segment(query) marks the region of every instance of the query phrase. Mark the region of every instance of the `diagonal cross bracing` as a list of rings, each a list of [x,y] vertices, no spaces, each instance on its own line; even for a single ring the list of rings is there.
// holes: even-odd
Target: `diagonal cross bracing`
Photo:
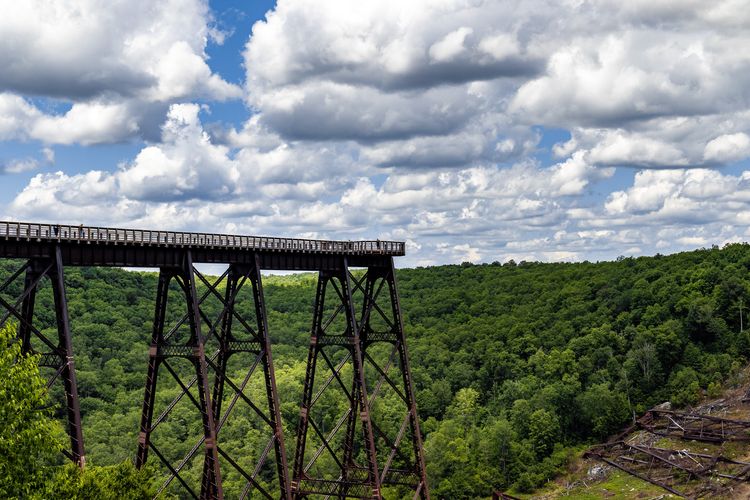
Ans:
[[[412,384],[409,371],[392,262],[381,267],[370,266],[360,278],[350,272],[345,258],[340,271],[321,272],[319,277],[303,396],[297,435],[297,445],[292,475],[293,498],[321,497],[352,498],[382,498],[381,485],[398,485],[410,487],[416,498],[429,498]],[[392,391],[397,401],[405,407],[404,416],[392,440],[380,425],[373,405],[385,386]],[[324,391],[329,390],[334,379],[342,399],[349,407],[327,433],[322,431],[314,406]],[[388,331],[374,332],[371,322],[373,313],[383,321]],[[388,374],[396,359],[402,375],[400,384]],[[375,345],[383,342],[393,344],[389,355],[377,351]],[[315,384],[316,374],[322,370],[330,376],[321,384]],[[347,354],[336,365],[328,351]],[[347,320],[334,331],[335,320],[342,312]],[[411,450],[406,453],[400,444],[408,439],[412,444]],[[372,367],[374,379],[368,380],[365,367]],[[320,443],[307,453],[311,438]],[[388,290],[387,298],[381,295],[382,290]],[[380,302],[387,300],[390,304],[384,307]],[[327,458],[326,464],[321,463],[324,453]],[[343,366],[349,366],[351,371],[343,371]],[[344,428],[343,439],[338,438]],[[361,308],[354,307],[360,301]]]
[[[245,486],[240,495],[289,498],[317,494],[359,498],[381,498],[380,484],[411,487],[415,498],[429,498],[418,422],[405,345],[392,257],[405,254],[404,242],[381,241],[336,241],[110,228],[91,226],[10,222],[0,221],[0,258],[26,260],[0,284],[0,326],[10,320],[17,322],[24,353],[40,354],[40,365],[51,368],[47,386],[63,382],[70,448],[62,453],[82,467],[86,462],[65,287],[64,266],[156,267],[160,269],[135,465],[144,466],[151,451],[168,471],[163,490],[176,481],[186,495],[196,498],[223,498],[222,468],[242,476]],[[307,426],[320,442],[306,454],[303,439],[302,461],[294,460],[295,482],[290,481],[261,279],[260,269],[319,271],[323,286],[318,288],[302,406],[301,418],[331,390],[340,391],[348,408],[336,419],[334,429],[310,419]],[[220,443],[220,431],[232,418],[232,411],[241,406],[248,408],[270,435],[253,466]],[[197,411],[201,433],[192,448],[177,461],[173,451],[156,448],[150,439],[183,401]],[[46,279],[52,287],[58,338],[43,334],[34,320],[37,290]],[[378,401],[393,394],[406,413],[397,430],[378,422]],[[168,380],[174,384],[178,394],[154,416],[157,383]],[[228,270],[212,283],[194,268],[194,263],[229,263]],[[235,305],[240,291],[251,288],[255,321],[248,321]],[[267,397],[253,399],[245,388],[261,369]],[[182,475],[201,456],[203,472],[199,487]],[[167,329],[167,301],[176,300],[187,308]],[[235,382],[228,372],[227,359],[242,357],[244,376]],[[314,477],[325,470],[317,462],[328,453],[339,470],[332,477]],[[324,360],[318,368],[330,373],[313,388],[317,358]],[[276,464],[274,483],[269,486],[269,459]],[[391,344],[390,357],[376,345]],[[217,299],[220,306],[215,315],[208,306]],[[398,367],[402,379],[389,375],[392,367]],[[350,267],[367,268],[365,274],[351,273]],[[333,297],[324,312],[326,288]],[[182,368],[173,363],[173,358],[188,360]],[[16,281],[26,275],[20,296]],[[412,442],[411,452],[400,444]],[[375,329],[373,319],[384,325]]]

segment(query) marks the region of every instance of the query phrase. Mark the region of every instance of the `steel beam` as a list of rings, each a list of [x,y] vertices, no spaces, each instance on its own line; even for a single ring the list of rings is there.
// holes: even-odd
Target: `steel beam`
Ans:
[[[726,441],[750,441],[750,421],[717,417],[698,413],[650,409],[636,423],[638,427],[651,433],[659,435],[691,440],[718,443],[722,443]]]
[[[277,481],[282,499],[290,499],[290,494],[287,461],[280,410],[280,405],[272,359],[270,339],[259,262],[257,258],[254,265],[231,265],[228,271],[227,281],[223,299],[214,288],[214,293],[224,306],[221,319],[221,328],[218,333],[219,347],[217,361],[211,365],[215,368],[215,375],[213,393],[213,418],[218,423],[217,434],[226,422],[237,401],[241,400],[250,406],[271,429],[271,441],[275,454]],[[266,402],[267,412],[262,410],[244,394],[244,388],[259,363],[262,367],[266,392]],[[246,471],[238,462],[226,452],[220,450],[226,461],[247,480],[248,487],[267,498],[271,498],[271,494],[260,486],[255,479],[267,458],[270,447],[262,455],[253,472]],[[230,356],[249,355],[253,362],[249,364],[249,370],[242,384],[238,386],[230,381],[226,372],[227,364]],[[252,289],[255,317],[255,324],[253,328],[239,313],[235,307],[236,297],[248,281]],[[227,383],[234,391],[234,396],[226,410],[222,411],[222,403]],[[206,492],[206,481],[209,476],[204,469],[203,491]],[[235,319],[240,328],[234,329]],[[238,329],[243,335],[237,334]]]
[[[257,255],[262,269],[311,271],[340,269],[342,259],[340,255],[325,252],[277,251],[259,251],[255,252],[239,248],[174,246],[149,246],[131,243],[64,241],[54,245],[46,241],[6,239],[0,237],[0,258],[13,259],[54,259],[55,249],[60,248],[65,266],[138,267],[180,267],[184,252],[189,249],[194,263],[233,264],[254,265]],[[348,255],[349,265],[358,267],[379,266],[387,265],[390,255],[374,253]]]
[[[416,490],[422,498],[429,500],[430,496],[427,480],[422,439],[416,403],[416,399],[410,370],[409,359],[402,318],[395,271],[395,267],[391,257],[391,266],[385,271],[386,275],[385,280],[388,284],[391,300],[395,332],[397,339],[397,346],[404,388],[406,393],[406,404],[408,408],[408,417],[412,435],[412,443],[415,460],[416,472],[419,479],[419,484]]]
[[[61,377],[63,381],[65,391],[68,433],[71,441],[72,460],[82,468],[85,466],[85,455],[80,408],[72,345],[72,340],[65,287],[63,266],[61,252],[58,245],[55,254],[55,262],[50,277],[54,299],[57,324],[60,354],[65,357],[61,359],[62,365]]]
[[[203,430],[201,441],[205,451],[204,462],[208,477],[205,481],[206,489],[202,494],[202,498],[223,499],[218,443],[216,437],[216,425],[212,408],[207,358],[205,352],[205,338],[201,330],[201,321],[200,300],[197,294],[191,251],[187,250],[183,254],[181,266],[161,269],[157,294],[155,317],[149,354],[149,359],[136,461],[136,466],[140,468],[146,463],[149,450],[153,451],[157,456],[188,491],[195,497],[194,493],[180,476],[180,470],[188,460],[184,460],[178,467],[172,466],[151,442],[153,427],[154,398],[161,367],[165,368],[199,411]],[[180,320],[168,335],[164,334],[165,319],[169,290],[169,285],[172,280],[176,281],[180,286],[187,310],[186,319]],[[168,360],[174,357],[186,358],[193,364],[198,392],[197,399],[189,392],[189,388],[183,383],[179,375],[170,365]],[[175,343],[169,338],[185,320],[189,326],[189,338],[183,343]]]
[[[307,367],[301,406],[293,471],[292,488],[294,498],[304,498],[317,495],[340,498],[382,498],[382,485],[399,485],[411,487],[415,498],[429,498],[421,437],[401,317],[396,280],[392,259],[384,266],[370,266],[360,279],[350,274],[348,263],[345,257],[338,271],[320,271],[318,282]],[[313,416],[312,410],[319,397],[334,381],[350,405],[330,432],[324,432]],[[384,386],[394,391],[405,406],[404,420],[398,429],[382,429],[372,411],[373,403]],[[367,350],[380,341],[393,344],[391,355],[384,364]],[[322,455],[338,467],[338,474],[315,468]],[[329,349],[339,350],[344,348],[348,355],[336,366],[327,353]],[[329,331],[340,313],[347,319],[344,332]],[[396,358],[402,377],[399,384],[387,374]],[[316,373],[322,370],[331,374],[315,392]],[[322,443],[308,458],[307,448],[310,435]],[[376,331],[371,320],[375,314],[387,325],[387,331]],[[368,365],[379,378],[369,386],[364,373]],[[351,364],[351,379],[345,381],[340,374],[344,364]],[[411,441],[411,456],[400,447],[407,440]],[[361,309],[355,310],[354,294],[361,295]],[[388,300],[388,307],[382,307],[378,300],[384,290],[383,301]],[[344,428],[343,439],[337,440],[336,435]],[[332,296],[335,304],[326,304]],[[356,460],[364,460],[363,466]],[[397,458],[399,467],[394,466]]]
[[[159,274],[156,298],[156,303],[151,342],[149,352],[149,358],[146,379],[145,389],[136,459],[136,467],[140,469],[146,463],[150,446],[150,437],[153,429],[152,424],[157,379],[160,362],[159,347],[165,344],[164,337],[164,330],[169,284],[172,278],[172,273],[167,269],[162,269]]]

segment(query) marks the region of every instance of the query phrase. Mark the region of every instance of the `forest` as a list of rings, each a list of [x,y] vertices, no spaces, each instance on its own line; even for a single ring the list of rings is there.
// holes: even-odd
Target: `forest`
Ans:
[[[398,270],[399,289],[422,428],[430,486],[433,498],[487,498],[494,490],[533,491],[561,472],[586,447],[616,432],[649,407],[669,400],[675,406],[693,405],[702,397],[721,394],[722,386],[738,374],[750,356],[750,332],[745,330],[750,292],[750,246],[744,243],[663,256],[621,257],[612,262],[548,263],[532,262],[448,265]],[[13,496],[12,484],[24,464],[42,472],[17,495],[43,498],[66,487],[70,498],[101,498],[95,491],[114,490],[114,484],[142,485],[128,490],[132,498],[149,498],[163,471],[155,465],[138,473],[129,464],[135,454],[158,274],[115,269],[67,268],[66,278],[89,467],[83,475],[61,465],[64,459],[39,452],[59,446],[62,431],[56,420],[64,410],[51,404],[42,412],[32,410],[45,398],[34,365],[10,364],[15,358],[10,333],[4,332],[1,377],[22,377],[18,396],[2,395],[3,415],[32,412],[39,427],[29,431],[34,438],[25,453],[13,447],[9,427],[3,431],[0,452],[15,459],[0,460],[0,479],[7,481],[0,495]],[[315,274],[263,277],[284,426],[291,457],[302,390],[316,280]],[[196,430],[189,427],[186,406],[164,422],[163,447],[180,457],[192,444]],[[221,433],[220,440],[237,451],[257,456],[264,443],[249,416],[244,427],[238,424]],[[41,289],[35,320],[49,332],[55,320],[49,290]],[[236,498],[244,483],[240,476],[226,476],[227,498]],[[168,403],[176,387],[164,386],[157,395],[157,401]],[[0,262],[0,278],[8,275],[18,266],[18,262]],[[264,386],[260,380],[250,384],[249,391],[262,401]],[[195,480],[201,476],[199,464],[186,468]],[[62,400],[57,386],[48,395],[51,402]],[[334,397],[324,403],[334,411],[341,403]],[[394,488],[385,497],[398,498],[407,493]],[[170,316],[176,318],[181,311],[171,307]],[[21,406],[8,409],[11,399]],[[166,492],[179,496],[177,488]]]

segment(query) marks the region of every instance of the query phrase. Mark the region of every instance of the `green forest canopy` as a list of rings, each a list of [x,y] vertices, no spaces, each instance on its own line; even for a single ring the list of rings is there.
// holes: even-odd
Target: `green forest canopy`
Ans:
[[[495,489],[533,490],[560,471],[582,445],[600,440],[627,424],[632,415],[667,400],[677,405],[693,405],[703,393],[718,393],[724,380],[741,370],[750,354],[750,335],[741,329],[741,309],[748,306],[750,245],[733,244],[667,256],[620,258],[615,262],[468,264],[399,270],[398,275],[402,305],[433,493],[437,498],[469,498],[487,496]],[[88,458],[95,465],[113,465],[133,457],[137,440],[157,274],[114,269],[68,268],[66,274]],[[264,284],[285,428],[291,457],[300,400],[314,296],[315,275],[265,276]],[[179,413],[164,424],[175,459],[193,444]],[[221,433],[221,442],[256,455],[262,444],[259,435],[239,428]],[[55,318],[48,289],[40,292],[36,321],[49,327]],[[241,478],[227,477],[228,498],[235,495],[242,486]],[[174,388],[163,388],[156,399],[167,402],[174,394]],[[0,272],[7,276],[19,263],[1,262]],[[262,383],[250,388],[262,402]],[[199,477],[201,470],[197,465],[186,473]],[[60,397],[57,387],[51,397]]]

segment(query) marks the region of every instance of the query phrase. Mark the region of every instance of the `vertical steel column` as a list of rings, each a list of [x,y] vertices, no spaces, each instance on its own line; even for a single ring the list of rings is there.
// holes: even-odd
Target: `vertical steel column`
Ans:
[[[403,382],[406,396],[409,415],[409,420],[412,436],[412,446],[415,459],[416,471],[420,481],[415,494],[426,500],[430,500],[429,489],[427,481],[423,446],[412,379],[410,370],[408,352],[404,333],[403,320],[401,313],[400,302],[397,286],[397,282],[393,258],[390,258],[390,268],[386,271],[386,280],[388,284],[396,337]]]
[[[357,323],[353,300],[347,260],[344,258],[342,273],[340,278],[348,328],[353,333],[353,356],[354,382],[357,386],[356,395],[352,395],[356,405],[351,411],[356,412],[358,409],[364,436],[366,453],[368,464],[369,481],[372,488],[372,495],[376,500],[381,498],[380,476],[378,471],[377,454],[375,443],[374,432],[370,415],[369,402],[365,377],[364,362],[364,351],[360,336],[360,327]]]
[[[218,454],[218,443],[216,439],[216,425],[213,415],[211,401],[211,390],[209,384],[208,371],[205,352],[205,340],[201,332],[201,320],[191,251],[188,250],[185,255],[183,265],[182,276],[188,311],[188,319],[191,333],[189,343],[194,349],[194,356],[193,361],[196,367],[196,372],[198,387],[201,414],[203,422],[205,440],[204,444],[206,452],[205,460],[208,464],[210,476],[209,484],[211,488],[210,494],[211,498],[223,499],[223,492]]]
[[[221,410],[224,393],[226,370],[228,359],[232,353],[230,345],[233,339],[231,330],[234,314],[234,304],[240,276],[236,266],[230,265],[227,275],[227,282],[225,287],[224,306],[224,311],[221,317],[221,329],[217,333],[219,344],[219,350],[216,365],[212,401],[212,414],[215,423],[219,422],[221,415]],[[206,459],[204,463],[201,490],[202,497],[208,493],[213,476],[210,466],[212,461]]]
[[[350,403],[350,408],[345,431],[343,447],[344,453],[342,462],[345,468],[342,475],[342,478],[346,484],[350,480],[351,474],[355,467],[354,458],[354,448],[356,433],[356,424],[358,415],[359,397],[359,385],[355,379],[352,383]],[[344,495],[348,491],[348,487],[344,487]]]
[[[218,333],[220,346],[216,363],[212,364],[215,369],[213,400],[213,417],[219,433],[238,399],[242,399],[266,421],[271,428],[279,488],[283,499],[290,499],[287,458],[284,444],[283,427],[280,412],[280,405],[272,359],[270,339],[261,278],[259,257],[257,255],[252,265],[230,265],[223,302],[224,308],[221,317],[221,329]],[[243,390],[258,363],[262,365],[266,390],[268,415],[263,414],[257,406],[248,399]],[[228,360],[232,355],[243,353],[251,353],[256,361],[249,365],[249,371],[243,383],[238,386],[228,379],[226,371]],[[247,279],[251,283],[256,320],[254,331],[235,309],[236,298]],[[245,493],[253,486],[259,494],[269,497],[269,493],[261,488],[254,476],[265,461],[266,451],[262,456],[253,474],[246,471],[224,451],[220,449],[220,453],[248,481]],[[226,383],[234,390],[234,395],[226,410],[222,411],[222,402]],[[233,324],[235,317],[238,319],[239,329],[250,335],[252,339],[242,339],[235,335]],[[209,476],[205,465],[203,492],[207,491],[205,483]],[[267,451],[272,446],[270,442]]]
[[[230,265],[227,276],[227,282],[225,286],[224,304],[225,310],[222,315],[220,331],[218,332],[219,350],[218,358],[216,362],[217,368],[217,372],[214,383],[212,405],[214,420],[218,421],[221,415],[221,410],[224,393],[224,383],[228,359],[231,353],[231,347],[230,343],[234,339],[232,333],[232,327],[235,311],[235,297],[237,290],[240,273],[235,265]]]
[[[257,333],[260,338],[265,355],[263,366],[270,419],[273,430],[277,469],[281,498],[290,500],[291,496],[288,474],[288,462],[284,443],[283,426],[280,411],[280,403],[273,364],[271,349],[271,342],[268,329],[267,313],[263,291],[261,274],[260,257],[256,253],[252,277],[252,284],[257,323]]]
[[[292,479],[292,488],[295,498],[303,498],[304,494],[300,493],[301,482],[304,478],[305,452],[309,420],[309,411],[311,407],[312,401],[316,367],[319,348],[318,343],[319,336],[323,334],[322,325],[326,286],[329,278],[328,273],[321,271],[319,273],[314,306],[313,319],[303,392],[298,428]]]
[[[372,307],[372,301],[371,299],[374,282],[372,275],[368,269],[364,293],[360,321],[360,343],[365,344],[369,323],[369,314]],[[349,414],[344,442],[344,463],[348,466],[354,466],[353,459],[355,433],[357,414],[356,409],[357,407],[353,402],[352,407],[354,410]],[[354,383],[352,389],[353,400],[358,402],[358,384]]]
[[[19,323],[18,331],[18,335],[21,340],[23,353],[29,353],[31,350],[31,327],[33,320],[37,287],[37,283],[40,277],[36,262],[30,261],[26,270],[24,288],[24,295],[21,313],[22,319]]]
[[[161,269],[159,274],[152,338],[149,350],[149,358],[146,381],[136,460],[136,467],[140,469],[146,463],[150,444],[151,427],[153,416],[157,377],[161,359],[159,355],[159,347],[164,344],[164,329],[169,287],[172,275],[169,269]]]
[[[85,454],[79,401],[73,354],[72,342],[64,280],[64,273],[60,245],[55,247],[55,259],[53,267],[49,272],[49,276],[52,283],[60,351],[62,356],[64,356],[61,374],[65,389],[68,430],[71,441],[71,452],[73,461],[82,469],[85,465]]]
[[[21,297],[13,304],[0,297],[0,304],[8,311],[0,320],[0,327],[12,316],[19,322],[18,337],[21,343],[22,352],[40,355],[39,366],[51,368],[55,371],[48,379],[47,388],[51,387],[60,376],[63,380],[66,403],[65,409],[68,433],[71,443],[71,450],[63,449],[62,453],[81,468],[85,467],[85,453],[71,335],[64,279],[64,270],[59,246],[51,248],[54,254],[51,258],[31,259],[8,279],[0,288],[4,290],[19,276],[25,272],[24,288]],[[50,280],[53,294],[58,338],[56,343],[49,339],[37,328],[33,325],[36,296],[39,282],[46,277]],[[41,351],[37,350],[32,343],[32,335],[42,342]]]
[[[200,412],[203,429],[202,443],[205,449],[205,467],[207,471],[207,490],[200,496],[207,498],[223,500],[223,491],[218,456],[218,444],[216,438],[216,425],[212,408],[211,393],[208,376],[208,366],[205,353],[205,339],[201,332],[201,319],[191,252],[184,252],[182,265],[174,268],[161,268],[160,273],[157,294],[153,332],[149,355],[148,371],[146,380],[136,465],[139,469],[147,462],[149,450],[153,451],[170,471],[193,496],[197,496],[178,474],[185,462],[174,468],[151,442],[151,435],[156,425],[163,420],[185,394]],[[166,409],[155,424],[153,421],[154,401],[160,367],[162,363],[184,391]],[[170,281],[176,280],[182,289],[187,313],[167,335],[164,334],[165,323]],[[195,379],[186,386],[166,360],[171,357],[186,358],[193,364],[195,371]],[[175,344],[169,338],[186,319],[189,326],[190,334],[186,344]],[[189,389],[193,384],[197,384],[198,401],[190,394]]]

